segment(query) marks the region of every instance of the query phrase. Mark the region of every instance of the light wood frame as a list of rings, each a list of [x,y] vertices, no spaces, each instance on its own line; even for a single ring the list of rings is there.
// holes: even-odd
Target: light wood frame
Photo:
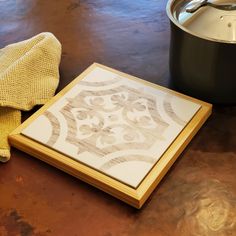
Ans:
[[[47,103],[9,135],[9,140],[11,145],[39,159],[64,171],[114,196],[136,208],[141,208],[142,206],[161,180],[184,149],[203,124],[210,115],[212,110],[212,105],[210,104],[190,97],[157,85],[104,66],[96,63],[94,63],[61,91]],[[76,84],[96,67],[100,67],[128,78],[140,82],[144,84],[178,96],[189,100],[201,105],[201,107],[192,119],[174,141],[137,188],[137,190],[96,170],[74,160],[21,134],[21,131],[46,110]]]

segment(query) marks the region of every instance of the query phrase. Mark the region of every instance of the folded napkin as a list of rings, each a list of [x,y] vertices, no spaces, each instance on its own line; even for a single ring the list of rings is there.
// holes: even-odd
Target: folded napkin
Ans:
[[[54,94],[59,82],[59,66],[61,55],[61,44],[52,33],[41,33],[27,40],[9,45],[0,50],[0,161],[5,162],[10,159],[10,147],[7,140],[8,134],[14,130],[21,122],[21,110],[29,110],[38,104],[43,104],[49,100]]]

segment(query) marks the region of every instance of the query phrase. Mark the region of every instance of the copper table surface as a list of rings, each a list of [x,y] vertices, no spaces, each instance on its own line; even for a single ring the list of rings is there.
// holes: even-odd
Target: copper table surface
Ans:
[[[201,129],[164,178],[141,210],[137,210],[99,190],[16,149],[12,149],[12,158],[7,164],[0,164],[0,235],[20,235],[24,236],[35,235],[54,235],[83,236],[96,235],[101,236],[124,235],[159,235],[164,236],[189,235],[211,236],[236,235],[236,108],[232,106],[214,106],[213,114]],[[28,38],[43,31],[53,32],[63,45],[62,61],[60,67],[61,78],[59,91],[93,62],[101,63],[164,86],[171,86],[168,69],[168,55],[170,34],[169,21],[165,12],[166,0],[116,0],[60,0],[56,1],[40,0],[0,0],[0,48],[12,43]],[[37,109],[23,114],[24,120]]]

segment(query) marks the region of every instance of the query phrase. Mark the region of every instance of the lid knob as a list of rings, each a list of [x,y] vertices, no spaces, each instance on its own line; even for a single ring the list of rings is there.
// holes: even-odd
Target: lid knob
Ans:
[[[197,1],[193,1],[189,3],[186,7],[186,12],[191,13],[195,12],[196,11],[203,6],[208,4],[208,0],[199,0]]]
[[[200,8],[204,6],[210,6],[221,10],[225,10],[229,11],[236,10],[236,4],[217,4],[210,2],[207,0],[195,0],[191,2],[186,6],[186,12],[190,13],[194,13],[196,11]]]

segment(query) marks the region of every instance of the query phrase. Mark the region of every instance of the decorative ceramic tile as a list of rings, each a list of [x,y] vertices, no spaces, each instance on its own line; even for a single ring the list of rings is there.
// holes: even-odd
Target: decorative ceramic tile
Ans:
[[[56,150],[66,155],[130,186],[136,188],[158,160],[198,110],[200,105],[162,91],[137,81],[126,78],[107,70],[97,67],[85,77],[47,110],[22,131],[23,134]]]

